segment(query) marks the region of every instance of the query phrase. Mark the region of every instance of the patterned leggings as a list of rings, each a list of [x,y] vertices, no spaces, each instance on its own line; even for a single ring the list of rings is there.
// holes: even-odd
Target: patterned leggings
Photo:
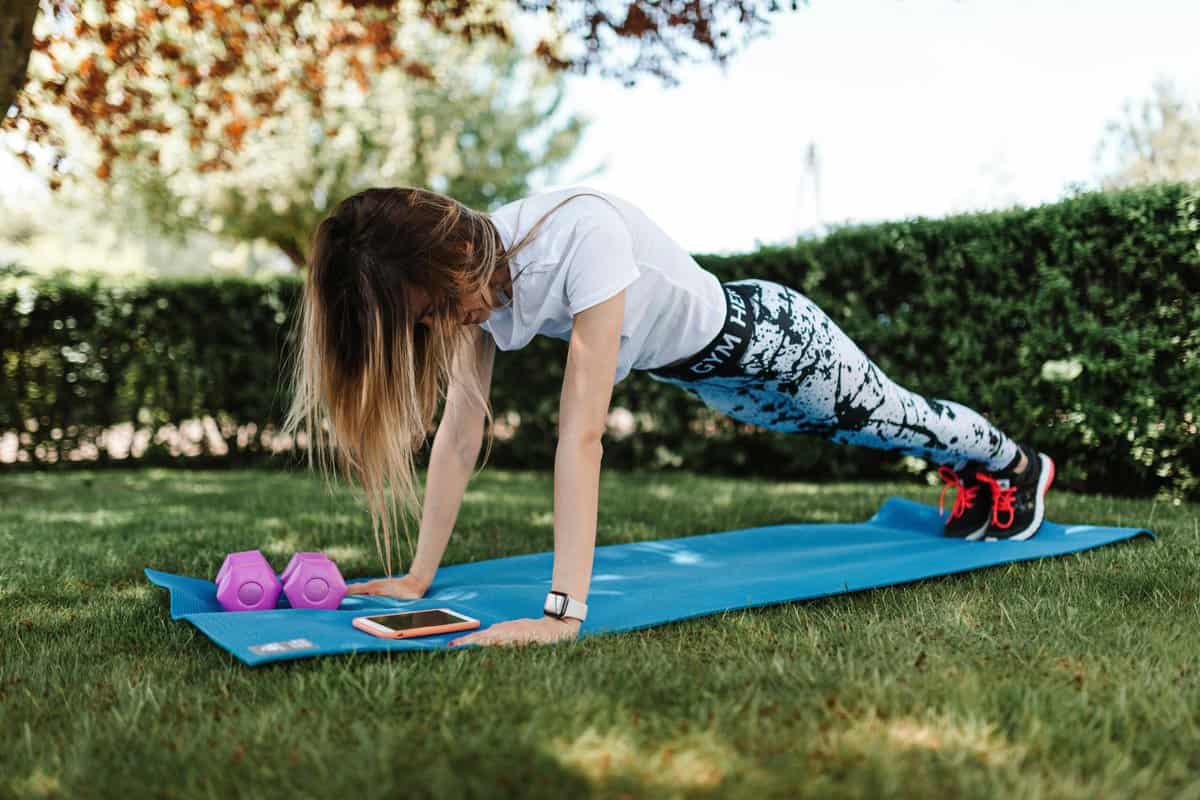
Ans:
[[[923,397],[892,382],[816,304],[796,290],[769,280],[748,279],[723,283],[727,298],[727,316],[724,328],[704,350],[680,363],[648,371],[651,379],[678,385],[711,407],[736,420],[772,430],[817,435],[838,443],[849,443],[916,456],[960,470],[970,461],[981,463],[987,469],[1002,469],[1018,456],[1017,444],[975,410],[948,400]]]

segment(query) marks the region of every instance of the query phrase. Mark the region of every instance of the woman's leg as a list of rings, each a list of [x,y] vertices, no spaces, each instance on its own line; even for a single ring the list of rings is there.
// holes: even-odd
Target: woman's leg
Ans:
[[[714,408],[733,418],[773,430],[814,434],[839,442],[904,453],[962,470],[970,460],[994,471],[1008,467],[1020,456],[1017,444],[976,411],[953,401],[924,397],[892,382],[866,354],[813,302],[798,291],[771,281],[751,279],[729,282],[749,289],[750,311],[754,326],[749,345],[739,361],[741,375],[696,381],[674,381]]]

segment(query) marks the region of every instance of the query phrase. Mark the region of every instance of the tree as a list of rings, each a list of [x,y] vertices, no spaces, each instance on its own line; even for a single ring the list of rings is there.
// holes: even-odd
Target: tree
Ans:
[[[252,3],[211,0],[43,0],[32,42],[13,36],[14,50],[0,62],[0,87],[24,86],[3,124],[49,152],[51,162],[58,167],[68,154],[46,114],[46,106],[66,108],[80,128],[93,132],[102,155],[97,174],[106,178],[120,141],[148,130],[163,132],[184,128],[194,146],[217,141],[221,151],[208,162],[209,169],[228,169],[246,133],[282,111],[279,100],[288,87],[308,93],[314,108],[323,104],[325,86],[324,64],[334,53],[346,53],[352,70],[365,72],[365,52],[381,65],[401,67],[414,76],[436,81],[430,65],[412,56],[396,44],[395,35],[407,22],[426,20],[440,33],[458,36],[469,45],[492,36],[511,45],[512,35],[493,4],[476,0],[256,0]],[[743,44],[768,30],[764,13],[781,10],[779,0],[627,0],[627,7],[590,0],[515,0],[519,12],[548,17],[554,30],[534,47],[534,57],[546,67],[586,74],[592,66],[633,86],[640,74],[656,75],[669,85],[679,82],[668,68],[697,46],[724,67],[739,45],[729,33],[740,30]],[[25,31],[37,0],[0,0],[0,32]],[[24,82],[25,62],[31,48],[47,60],[51,69],[34,81]],[[209,116],[235,104],[238,116],[215,131],[209,124]],[[188,104],[189,115],[180,115],[175,94],[193,94],[202,101]],[[227,86],[241,81],[251,90],[238,99]],[[326,34],[314,35],[313,28],[330,21]],[[30,163],[34,153],[23,149],[18,155]],[[163,74],[174,76],[164,91]],[[801,0],[787,0],[794,11]]]
[[[556,169],[573,153],[587,124],[579,117],[551,123],[563,96],[562,78],[537,68],[531,78],[517,74],[522,58],[515,49],[493,42],[469,47],[445,37],[414,34],[412,48],[437,62],[437,84],[414,80],[401,69],[390,68],[371,74],[365,91],[352,79],[335,92],[336,57],[325,65],[329,80],[325,100],[318,108],[300,96],[288,106],[287,113],[246,133],[230,170],[206,170],[207,152],[191,148],[180,132],[152,132],[119,145],[112,172],[94,188],[105,196],[104,206],[124,215],[131,204],[164,232],[182,235],[197,228],[241,241],[264,239],[279,247],[297,267],[304,265],[310,232],[336,201],[363,188],[381,183],[435,186],[473,207],[487,208],[528,193],[531,172]],[[523,141],[534,134],[543,140],[537,147]],[[517,89],[532,84],[523,97]]]
[[[1163,181],[1200,182],[1200,105],[1188,103],[1169,80],[1159,80],[1154,84],[1152,97],[1134,104],[1127,101],[1124,105],[1122,116],[1109,122],[1097,151],[1097,160],[1114,165],[1101,182],[1105,188],[1116,188]]]
[[[28,60],[33,46],[33,28],[38,9],[38,0],[0,0],[0,109],[7,111],[24,83]]]

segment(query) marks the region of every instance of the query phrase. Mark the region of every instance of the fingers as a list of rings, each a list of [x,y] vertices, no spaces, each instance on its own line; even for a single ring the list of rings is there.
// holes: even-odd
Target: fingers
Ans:
[[[539,640],[536,630],[527,624],[530,620],[498,622],[488,628],[448,641],[449,646],[455,646],[467,644],[492,645],[519,645],[531,643]]]
[[[347,584],[347,593],[396,597],[402,599],[416,599],[416,595],[402,587],[394,586],[392,581],[385,579],[378,579],[354,584]]]
[[[425,595],[426,591],[414,586],[413,582],[406,578],[381,578],[347,584],[347,593],[356,594],[364,594],[393,597],[401,599],[419,599]]]
[[[493,626],[482,630],[477,630],[469,634],[450,640],[447,644],[452,645],[474,643],[480,643],[484,641],[491,632]]]
[[[493,625],[491,627],[465,635],[449,641],[448,645],[452,646],[464,644],[487,644],[492,643],[492,639],[493,629],[497,626]]]
[[[517,645],[525,642],[522,640],[508,639],[500,637],[481,637],[479,638],[465,638],[457,640],[453,640],[448,643],[450,646],[459,647],[468,645],[493,646],[504,646]]]
[[[398,599],[418,599],[418,596],[401,591],[392,590],[386,587],[375,587],[353,590],[348,587],[348,593],[385,597],[392,597]]]

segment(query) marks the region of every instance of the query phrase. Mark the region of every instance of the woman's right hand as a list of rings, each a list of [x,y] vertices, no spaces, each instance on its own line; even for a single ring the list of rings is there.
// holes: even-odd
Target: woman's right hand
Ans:
[[[418,599],[424,596],[429,584],[419,580],[410,573],[400,578],[389,578],[379,579],[363,582],[347,584],[347,594],[363,594],[393,597],[400,599]]]

